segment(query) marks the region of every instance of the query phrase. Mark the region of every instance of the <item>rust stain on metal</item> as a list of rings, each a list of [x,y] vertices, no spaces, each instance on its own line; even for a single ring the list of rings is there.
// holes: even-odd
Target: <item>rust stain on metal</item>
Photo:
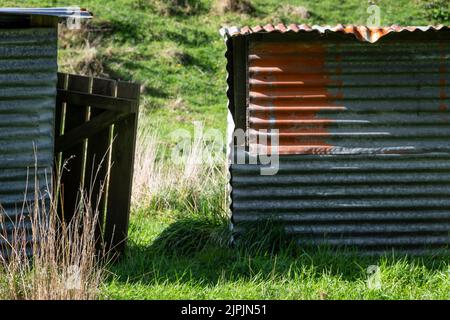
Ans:
[[[341,93],[332,93],[327,90],[327,86],[332,84],[338,87],[342,86],[342,81],[330,79],[325,69],[325,59],[326,49],[319,43],[308,44],[294,43],[277,43],[265,42],[251,44],[249,50],[249,97],[250,101],[249,112],[249,127],[251,135],[255,135],[258,139],[250,139],[256,144],[250,146],[251,150],[260,150],[267,147],[267,153],[272,153],[270,139],[265,143],[261,143],[262,134],[257,132],[262,129],[279,129],[279,154],[296,154],[329,153],[333,146],[325,140],[330,135],[327,126],[335,120],[318,116],[321,111],[344,111],[345,107],[336,105],[334,100],[343,98]]]

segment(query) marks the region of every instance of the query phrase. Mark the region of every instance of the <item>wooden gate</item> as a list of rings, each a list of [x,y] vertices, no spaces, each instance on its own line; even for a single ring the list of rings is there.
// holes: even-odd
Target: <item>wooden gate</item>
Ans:
[[[59,73],[58,77],[55,134],[56,172],[60,172],[61,186],[60,194],[62,199],[59,210],[65,219],[70,219],[75,211],[80,195],[80,190],[88,190],[91,201],[99,205],[99,219],[97,239],[102,241],[110,250],[119,253],[123,251],[127,236],[131,197],[136,135],[139,106],[140,84]],[[63,163],[67,163],[68,170],[60,170]]]

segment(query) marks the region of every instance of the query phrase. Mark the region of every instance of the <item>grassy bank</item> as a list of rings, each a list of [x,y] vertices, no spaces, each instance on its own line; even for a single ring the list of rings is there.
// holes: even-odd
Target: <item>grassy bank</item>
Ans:
[[[101,297],[113,299],[229,299],[359,299],[450,299],[450,270],[448,257],[401,258],[389,255],[381,258],[364,258],[334,254],[322,249],[308,250],[288,245],[282,235],[272,234],[263,229],[259,233],[274,241],[261,241],[256,248],[249,239],[231,248],[228,240],[230,235],[225,200],[225,173],[223,162],[205,166],[193,161],[201,146],[196,146],[185,164],[175,165],[167,160],[176,141],[171,135],[172,130],[183,128],[193,131],[193,121],[200,121],[206,129],[213,128],[225,134],[226,120],[225,46],[218,32],[221,26],[262,24],[283,22],[287,23],[330,24],[344,23],[364,24],[367,18],[368,1],[348,0],[299,1],[253,0],[253,8],[238,12],[223,12],[209,0],[177,1],[187,5],[172,6],[177,0],[80,0],[76,3],[93,11],[96,19],[81,31],[66,31],[61,34],[59,64],[62,71],[137,81],[143,83],[140,127],[129,244],[124,260],[108,268],[109,276],[101,285]],[[373,2],[381,7],[381,24],[420,25],[449,23],[448,2],[442,1],[381,0]],[[30,0],[5,0],[1,6],[56,6],[73,5],[74,1]],[[377,266],[380,287],[368,285],[370,266]],[[286,243],[280,248],[273,248],[270,243]],[[426,3],[442,3],[441,7],[431,6]]]

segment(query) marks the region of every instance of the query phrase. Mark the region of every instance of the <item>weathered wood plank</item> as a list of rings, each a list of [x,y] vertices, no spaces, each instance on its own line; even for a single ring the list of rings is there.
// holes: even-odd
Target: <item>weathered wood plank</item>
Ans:
[[[80,194],[79,190],[82,188],[83,180],[84,158],[84,142],[82,141],[69,148],[64,150],[62,154],[62,163],[67,165],[67,170],[63,170],[61,177],[61,185],[63,201],[63,205],[62,212],[65,219],[70,220],[76,209]],[[75,105],[67,103],[66,108],[64,134],[65,135],[81,125],[85,122],[87,115],[87,107],[83,104],[79,105]],[[69,75],[67,88],[70,90],[89,93],[91,88],[90,83],[91,82],[90,78],[76,75]],[[61,150],[57,145],[56,146],[56,150]]]
[[[111,125],[127,116],[127,113],[119,113],[115,111],[106,111],[95,117],[91,120],[83,123],[72,130],[66,133],[62,136],[57,138],[55,142],[55,149],[59,151],[66,150],[78,144],[84,140],[98,133]]]
[[[131,198],[136,137],[138,113],[134,113],[128,115],[123,119],[114,125],[114,140],[112,150],[112,164],[111,168],[107,210],[105,229],[105,239],[111,244],[111,248],[114,252],[119,253],[123,251],[126,243],[129,219],[129,214]],[[138,104],[140,92],[140,85],[121,82],[119,81],[117,89],[117,96],[129,99],[135,99],[138,109]]]
[[[63,133],[64,124],[63,121],[64,121],[65,103],[58,95],[56,100],[55,117],[55,129],[54,133],[55,137],[61,136]],[[58,91],[61,90],[65,90],[67,87],[68,78],[68,74],[58,73],[57,78],[57,87]]]
[[[96,230],[97,247],[101,250],[104,243],[103,235],[104,227],[104,220],[106,212],[106,203],[109,181],[108,176],[110,164],[110,153],[112,140],[110,136],[111,124],[103,129],[89,137],[88,144],[86,164],[86,172],[85,181],[88,186],[92,205],[98,209],[98,222]],[[103,97],[108,96],[115,100],[117,82],[112,80],[94,78],[92,86],[92,94],[98,95]],[[90,120],[93,121],[108,112],[105,108],[95,108],[91,106]],[[129,107],[123,107],[124,110],[129,110]]]
[[[133,113],[137,111],[137,107],[135,105],[133,100],[121,98],[116,98],[100,94],[90,94],[78,92],[71,90],[58,90],[58,97],[63,101],[75,105],[88,105],[92,107],[103,109],[118,111],[122,112]],[[95,81],[99,81],[104,79],[95,79]]]
[[[55,203],[55,210],[60,211],[62,207],[61,199],[60,178],[62,166],[62,153],[55,149],[55,157],[54,170],[55,174],[53,178],[53,184],[55,187],[53,196],[56,200]],[[54,134],[55,140],[62,135],[64,130],[65,112],[66,105],[57,95],[55,110],[55,117]],[[58,73],[57,78],[57,88],[63,90],[67,88],[68,82],[68,74]]]

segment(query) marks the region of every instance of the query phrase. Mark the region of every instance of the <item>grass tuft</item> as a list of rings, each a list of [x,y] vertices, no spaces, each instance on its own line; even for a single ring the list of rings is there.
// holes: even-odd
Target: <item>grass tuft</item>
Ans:
[[[158,236],[154,241],[152,245],[152,249],[158,252],[168,255],[182,255],[187,256],[204,250],[209,247],[222,247],[227,246],[230,240],[230,232],[228,226],[228,221],[225,219],[217,219],[217,217],[208,217],[200,216],[192,216],[178,219],[162,232]]]
[[[214,7],[217,13],[222,14],[228,13],[251,14],[255,13],[256,9],[250,0],[216,0],[215,3]]]
[[[240,228],[242,228],[235,237],[235,242],[238,248],[245,250],[248,254],[257,255],[262,255],[269,254],[273,255],[281,252],[292,253],[297,250],[297,246],[293,238],[287,234],[283,225],[274,220],[269,219],[248,223],[240,223]]]
[[[187,15],[193,15],[201,13],[205,10],[205,4],[203,1],[195,0],[138,0],[134,7],[141,10],[146,10],[151,9],[158,13],[162,15],[168,16]]]

